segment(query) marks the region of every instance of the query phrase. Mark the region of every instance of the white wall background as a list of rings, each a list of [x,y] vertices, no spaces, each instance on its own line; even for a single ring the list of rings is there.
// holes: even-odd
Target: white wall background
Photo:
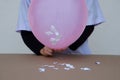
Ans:
[[[107,54],[116,55],[120,55],[120,14],[119,16],[120,12],[120,4],[119,6],[120,0],[99,0],[102,9],[105,17],[106,18],[106,22],[101,25],[98,25],[100,26],[96,28],[93,34],[90,38],[90,45],[92,49],[94,54]]]
[[[101,7],[103,11],[104,15],[106,19],[106,22],[102,24],[97,27],[92,35],[89,39],[90,46],[93,52],[93,54],[113,55],[120,55],[120,22],[120,4],[119,6],[120,0],[99,0]],[[19,33],[17,33],[15,32],[17,19],[19,6],[19,1],[21,0],[0,0],[0,54],[14,54],[18,53],[23,54],[32,53],[24,44]]]

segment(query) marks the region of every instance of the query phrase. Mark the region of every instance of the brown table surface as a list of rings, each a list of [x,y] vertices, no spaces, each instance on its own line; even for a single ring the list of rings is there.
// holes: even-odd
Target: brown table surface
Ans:
[[[48,57],[38,56],[31,54],[11,54],[1,54],[0,57],[0,80],[120,80],[120,56],[100,55],[80,56],[82,55],[56,55],[53,57]],[[69,64],[70,64],[74,66],[75,68],[73,69],[67,70],[63,69],[66,67],[62,65],[59,65],[64,63]],[[86,67],[92,69],[88,71],[82,70],[79,68],[83,68]],[[59,69],[57,70],[56,70],[51,67],[45,66],[46,65],[52,65]],[[40,72],[39,69],[44,67],[45,68],[45,72]],[[100,62],[100,64],[96,64],[96,61]],[[56,63],[58,64],[55,64]]]

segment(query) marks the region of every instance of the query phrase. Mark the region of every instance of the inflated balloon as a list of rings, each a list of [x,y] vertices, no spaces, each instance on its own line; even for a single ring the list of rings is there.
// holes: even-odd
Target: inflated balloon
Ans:
[[[87,19],[87,10],[85,0],[31,0],[31,2],[29,10],[29,19],[31,28],[33,33],[38,40],[46,46],[51,48],[54,49],[59,49],[64,48],[68,46],[74,42],[79,38],[83,31],[86,25]]]

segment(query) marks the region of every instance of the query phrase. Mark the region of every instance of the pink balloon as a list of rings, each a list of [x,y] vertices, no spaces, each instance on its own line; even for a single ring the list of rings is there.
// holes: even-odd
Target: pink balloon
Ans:
[[[86,4],[85,0],[31,0],[31,2],[29,10],[29,18],[31,29],[36,38],[42,43],[46,46],[53,49],[59,49],[67,47],[78,39],[81,35],[86,25],[87,19],[87,11]]]

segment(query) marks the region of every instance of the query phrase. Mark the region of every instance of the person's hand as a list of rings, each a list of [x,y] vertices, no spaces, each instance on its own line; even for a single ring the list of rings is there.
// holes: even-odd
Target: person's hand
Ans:
[[[40,53],[44,56],[52,56],[53,54],[53,50],[47,47],[43,47],[40,51]]]
[[[66,50],[68,48],[62,48],[60,49],[54,49],[54,52],[56,52],[60,53]]]

